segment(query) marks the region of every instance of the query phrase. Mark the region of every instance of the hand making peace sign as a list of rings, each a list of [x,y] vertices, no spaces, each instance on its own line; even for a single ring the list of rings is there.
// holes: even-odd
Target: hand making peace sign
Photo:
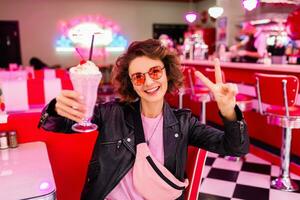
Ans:
[[[219,58],[214,60],[215,74],[215,82],[217,83],[214,83],[202,74],[201,72],[197,71],[195,72],[195,76],[196,76],[209,88],[213,95],[220,111],[223,116],[227,119],[231,121],[232,121],[236,120],[236,116],[234,108],[236,104],[236,99],[235,97],[238,92],[237,85],[232,83],[223,83],[222,79],[222,75]]]

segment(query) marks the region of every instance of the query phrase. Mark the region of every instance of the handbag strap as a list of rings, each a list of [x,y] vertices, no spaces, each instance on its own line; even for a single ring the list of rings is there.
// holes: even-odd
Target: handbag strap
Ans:
[[[140,108],[138,105],[135,110],[137,112],[133,113],[133,117],[135,124],[134,122],[135,132],[135,141],[136,145],[141,144],[139,143],[143,143],[147,142],[145,140],[144,131],[142,123]]]

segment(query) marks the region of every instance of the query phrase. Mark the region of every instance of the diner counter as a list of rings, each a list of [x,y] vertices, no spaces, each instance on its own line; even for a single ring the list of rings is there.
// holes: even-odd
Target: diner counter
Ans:
[[[254,63],[247,63],[227,62],[221,62],[221,66],[224,68],[233,68],[242,69],[259,70],[270,71],[281,72],[300,73],[300,65],[282,64],[273,64],[269,65]],[[209,67],[213,67],[214,65],[213,61],[205,60],[182,60],[181,62],[184,66],[185,64],[192,65],[201,65]]]
[[[296,65],[282,64],[283,65],[276,64],[268,65],[252,63],[241,63],[225,62],[221,62],[221,67],[225,74],[225,78],[226,82],[231,82],[246,85],[252,86],[252,87],[256,85],[256,80],[254,74],[257,73],[280,74],[284,74],[293,75],[300,79],[300,65]],[[213,61],[203,60],[182,60],[181,63],[184,66],[194,66],[198,70],[203,72],[206,68],[210,68],[214,67]],[[250,90],[254,91],[253,89]],[[250,95],[253,96],[253,94]]]
[[[300,79],[300,65],[280,65],[276,64],[268,65],[248,63],[243,63],[221,62],[221,68],[225,76],[225,82],[237,83],[239,93],[248,95],[254,97],[255,99],[252,106],[252,110],[243,113],[248,125],[248,129],[251,140],[251,144],[263,150],[268,155],[263,158],[274,163],[279,163],[282,134],[282,127],[272,126],[267,123],[267,117],[258,113],[258,104],[256,98],[255,84],[256,85],[255,73],[282,74],[294,75]],[[296,171],[300,169],[300,129],[294,129],[293,131],[291,149],[291,167],[297,166]],[[222,125],[222,122],[218,116],[218,109],[216,104],[214,101],[207,103],[207,108],[206,117],[208,122],[215,124]],[[196,70],[204,72],[206,68],[212,68],[214,65],[213,61],[187,60],[182,60],[181,62],[182,66],[190,66],[195,67]],[[199,116],[201,109],[200,103],[190,101],[188,95],[184,95],[183,106],[192,110],[193,114]],[[296,105],[300,106],[300,98],[297,98]],[[177,107],[176,103],[174,107]]]

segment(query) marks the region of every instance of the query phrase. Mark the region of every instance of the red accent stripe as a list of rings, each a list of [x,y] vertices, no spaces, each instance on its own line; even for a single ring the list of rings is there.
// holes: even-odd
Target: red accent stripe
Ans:
[[[203,169],[205,165],[206,155],[206,151],[204,150],[199,149],[198,151],[200,151],[198,155],[198,161],[195,167],[196,167],[195,173],[193,179],[193,184],[191,190],[191,194],[189,200],[197,200],[198,198],[199,192],[198,192],[202,177],[203,171]]]
[[[34,78],[37,79],[44,79],[44,70],[34,70],[34,75],[35,73]]]
[[[41,105],[45,104],[44,86],[44,82],[43,79],[31,79],[27,80],[28,100],[28,104],[31,105]]]
[[[73,86],[71,80],[66,76],[68,78],[61,79],[62,89],[65,90],[73,90]]]
[[[68,74],[66,70],[64,69],[56,69],[55,72],[56,77],[61,79],[68,78]]]
[[[199,193],[198,192],[201,181],[207,153],[206,151],[198,148],[189,148],[188,161],[188,165],[187,172],[190,183],[190,184],[187,190],[188,192],[185,197],[186,200],[197,200],[198,198]]]

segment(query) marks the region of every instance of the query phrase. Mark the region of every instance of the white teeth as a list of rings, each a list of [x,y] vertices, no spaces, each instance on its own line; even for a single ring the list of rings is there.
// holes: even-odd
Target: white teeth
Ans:
[[[150,93],[155,91],[160,87],[155,87],[157,88],[153,88],[149,90],[144,91]]]

